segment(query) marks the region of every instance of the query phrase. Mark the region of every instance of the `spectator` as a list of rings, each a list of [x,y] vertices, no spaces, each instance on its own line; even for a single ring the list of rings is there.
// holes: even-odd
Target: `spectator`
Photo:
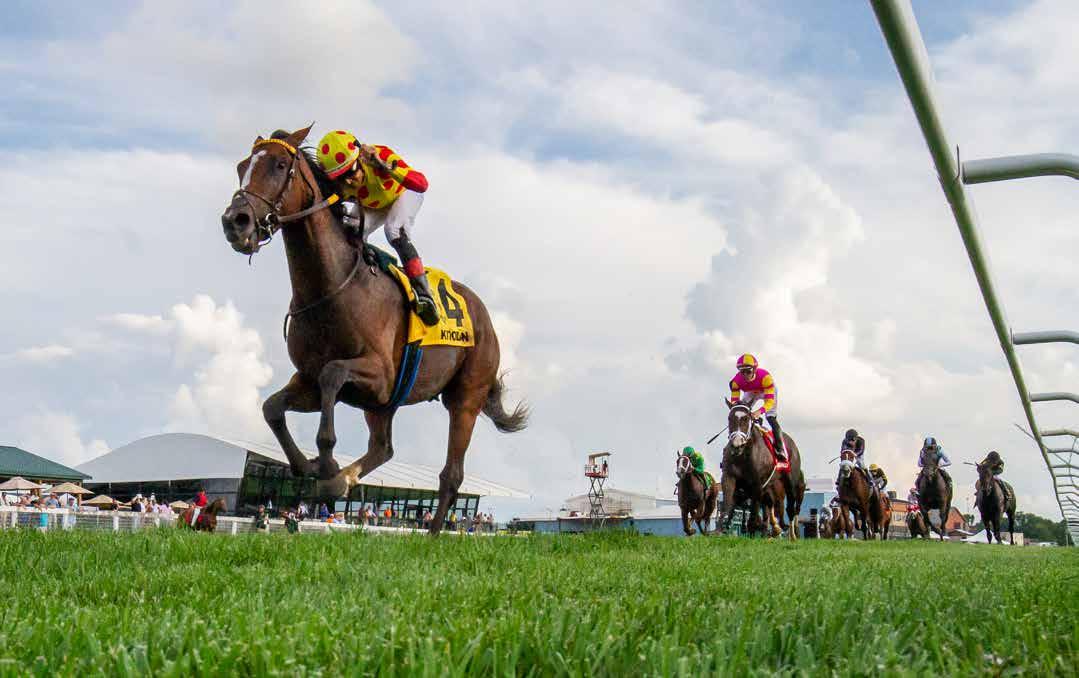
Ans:
[[[49,517],[44,502],[38,500],[33,504],[34,509],[41,512],[40,513],[37,529],[41,531],[47,531],[48,527]]]
[[[331,515],[326,504],[321,502],[318,509],[318,517],[319,521],[325,521]]]
[[[299,532],[299,521],[297,513],[296,513],[290,511],[286,513],[285,520],[285,526],[288,533],[293,534]]]
[[[308,506],[305,501],[301,500],[297,508],[296,516],[295,517],[297,521],[302,521],[306,519],[309,515],[309,510]]]
[[[261,531],[268,532],[269,530],[268,516],[264,505],[260,505],[254,520],[254,529],[257,531]]]
[[[393,513],[391,507],[386,507],[383,512],[383,525],[387,526],[391,525]]]
[[[273,506],[272,497],[268,497],[265,506],[266,511],[269,516],[272,516],[274,508]]]
[[[429,509],[423,514],[422,523],[422,527],[425,529],[429,529],[433,520],[433,516]]]
[[[455,510],[452,510],[448,517],[448,524],[450,530],[457,530],[457,523],[458,519]]]
[[[61,507],[59,500],[55,493],[50,493],[49,497],[45,501],[45,508],[50,509],[57,509]]]

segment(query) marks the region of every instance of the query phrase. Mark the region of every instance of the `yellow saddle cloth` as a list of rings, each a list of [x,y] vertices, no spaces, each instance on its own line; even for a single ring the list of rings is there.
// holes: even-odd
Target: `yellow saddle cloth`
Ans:
[[[445,345],[464,347],[475,346],[473,323],[465,298],[454,290],[452,280],[448,274],[441,270],[429,267],[425,267],[430,287],[440,311],[440,319],[438,324],[430,327],[426,326],[414,311],[409,313],[408,344],[419,342],[419,346]],[[415,299],[415,294],[407,276],[397,265],[389,265],[388,270],[401,286],[411,306]]]

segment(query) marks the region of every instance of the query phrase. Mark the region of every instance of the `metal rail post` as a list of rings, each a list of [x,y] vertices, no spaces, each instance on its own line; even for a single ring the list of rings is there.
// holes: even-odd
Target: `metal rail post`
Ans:
[[[1063,484],[1036,423],[1032,403],[1054,400],[1070,400],[1079,403],[1079,395],[1065,392],[1030,394],[1014,345],[1052,341],[1079,342],[1079,334],[1068,332],[1043,332],[1012,335],[1004,309],[999,299],[980,236],[976,215],[965,189],[965,184],[1048,175],[1060,175],[1079,178],[1079,156],[1047,154],[968,161],[960,165],[955,148],[949,141],[941,119],[934,89],[935,84],[927,51],[909,0],[870,0],[876,17],[893,58],[936,168],[941,187],[950,206],[966,250],[984,302],[1008,365],[1029,426],[1044,462],[1053,479],[1054,492],[1074,545],[1079,537],[1079,503],[1066,494],[1079,493],[1071,482]],[[1079,471],[1070,461],[1065,467],[1070,471]]]

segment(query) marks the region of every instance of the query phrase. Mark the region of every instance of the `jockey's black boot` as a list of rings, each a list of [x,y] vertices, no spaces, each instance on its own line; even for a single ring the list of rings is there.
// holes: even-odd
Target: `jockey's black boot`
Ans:
[[[416,297],[415,302],[415,312],[427,326],[437,325],[439,321],[438,309],[432,296],[425,271],[421,260],[415,247],[405,233],[390,242],[402,260],[402,266],[411,283]]]
[[[783,435],[777,417],[773,416],[765,416],[772,430],[777,458],[782,461],[787,461],[788,457],[783,440]]]

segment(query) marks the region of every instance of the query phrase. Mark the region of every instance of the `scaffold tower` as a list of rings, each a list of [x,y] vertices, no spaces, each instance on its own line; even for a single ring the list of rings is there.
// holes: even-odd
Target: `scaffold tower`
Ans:
[[[590,480],[590,488],[587,496],[590,503],[590,518],[594,521],[602,521],[608,516],[603,505],[605,483],[609,475],[609,458],[612,454],[608,452],[596,452],[588,455],[588,461],[585,467],[585,476]]]

